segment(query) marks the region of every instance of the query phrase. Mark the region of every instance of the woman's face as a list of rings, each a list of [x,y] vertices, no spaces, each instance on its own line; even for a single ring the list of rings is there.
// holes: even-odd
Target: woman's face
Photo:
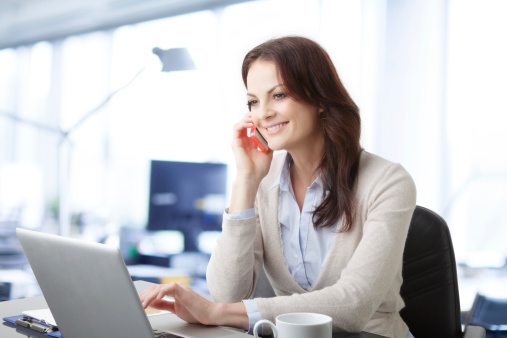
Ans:
[[[270,148],[274,150],[286,149],[290,153],[298,149],[307,148],[319,143],[323,136],[318,126],[319,109],[306,103],[300,102],[289,96],[284,88],[284,84],[278,73],[275,62],[257,60],[251,65],[247,77],[247,96],[253,122],[267,141]]]

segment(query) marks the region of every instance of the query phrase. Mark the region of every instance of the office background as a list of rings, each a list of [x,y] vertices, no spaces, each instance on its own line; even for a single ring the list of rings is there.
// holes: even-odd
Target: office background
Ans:
[[[507,20],[507,2],[500,0],[260,0],[256,1],[196,0],[179,1],[81,0],[1,0],[0,9],[0,228],[5,235],[13,225],[59,233],[62,158],[66,164],[67,197],[64,204],[69,212],[69,235],[120,246],[120,238],[133,239],[135,247],[122,249],[160,254],[159,247],[171,246],[165,254],[172,255],[183,250],[181,233],[139,235],[148,226],[151,160],[222,163],[227,165],[227,187],[236,173],[230,145],[232,125],[246,110],[245,90],[239,72],[246,51],[269,38],[299,34],[316,40],[328,51],[347,89],[360,108],[363,123],[362,146],[367,150],[404,165],[414,178],[418,189],[418,204],[432,209],[445,218],[450,227],[459,268],[462,306],[467,308],[478,290],[505,297],[507,238],[507,157],[504,150],[507,145]],[[153,48],[187,48],[196,66],[195,70],[162,73],[160,59],[151,52]],[[217,232],[209,229],[199,239],[199,252],[211,252]],[[63,139],[61,131],[70,129],[118,88],[122,88],[102,107]],[[13,244],[7,235],[1,236],[4,258]],[[0,272],[4,279],[23,280],[23,276],[4,277],[13,269],[6,263]],[[182,267],[196,259],[205,266],[201,256],[182,256]],[[227,205],[228,195],[213,205]]]

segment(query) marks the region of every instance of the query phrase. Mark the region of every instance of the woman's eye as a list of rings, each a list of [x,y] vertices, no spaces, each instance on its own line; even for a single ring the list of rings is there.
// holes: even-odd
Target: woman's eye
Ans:
[[[286,94],[282,93],[277,93],[276,95],[275,93],[273,97],[277,100],[282,99],[286,97]]]
[[[250,111],[251,111],[252,106],[256,105],[257,103],[257,101],[255,100],[251,100],[247,102],[247,105]]]

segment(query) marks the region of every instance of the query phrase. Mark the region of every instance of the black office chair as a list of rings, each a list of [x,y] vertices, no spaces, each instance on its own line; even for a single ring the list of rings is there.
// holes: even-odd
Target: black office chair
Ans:
[[[479,337],[484,338],[486,334],[484,328],[476,326],[467,326],[463,334],[461,323],[461,315],[455,257],[449,229],[444,219],[432,211],[424,207],[416,206],[409,229],[403,259],[403,283],[400,293],[405,302],[405,307],[399,312],[415,338],[437,337],[454,338],[461,337],[472,338]]]

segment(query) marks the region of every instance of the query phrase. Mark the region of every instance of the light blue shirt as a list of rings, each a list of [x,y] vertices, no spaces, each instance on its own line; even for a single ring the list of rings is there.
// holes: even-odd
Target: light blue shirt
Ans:
[[[324,191],[323,183],[320,176],[307,188],[302,210],[299,209],[292,186],[290,176],[290,167],[292,163],[292,157],[288,153],[279,177],[269,189],[270,190],[278,186],[280,187],[280,204],[278,210],[281,232],[283,252],[289,271],[298,284],[307,291],[317,281],[333,241],[336,230],[337,224],[330,227],[320,229],[316,231],[313,226],[312,215],[313,210],[322,202]],[[260,312],[254,300],[242,300],[245,305],[249,319],[249,333],[252,333],[253,327],[257,321],[261,320]],[[255,217],[255,210],[253,208],[232,214],[225,213],[224,217],[231,219],[242,219]]]

